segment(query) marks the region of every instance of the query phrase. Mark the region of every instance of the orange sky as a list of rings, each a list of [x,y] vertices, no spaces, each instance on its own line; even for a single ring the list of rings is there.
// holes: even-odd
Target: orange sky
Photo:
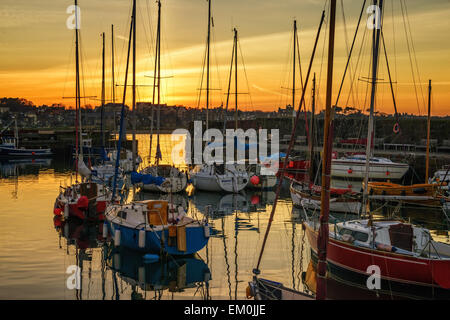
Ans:
[[[246,110],[273,110],[291,103],[290,91],[282,88],[291,87],[292,22],[298,20],[302,67],[305,74],[320,16],[325,4],[323,0],[298,1],[294,0],[272,1],[266,0],[226,1],[212,0],[214,21],[211,77],[213,90],[212,107],[225,103],[234,26],[238,29],[244,65],[239,55],[238,92],[251,94],[239,95],[239,108]],[[65,26],[69,15],[65,9],[74,2],[63,0],[20,1],[2,0],[0,7],[0,97],[23,97],[37,104],[63,103],[70,106],[74,102],[61,97],[74,95],[74,32]],[[448,17],[450,13],[450,2],[443,0],[401,0],[406,2],[411,33],[415,52],[412,56],[415,75],[413,80],[400,1],[386,0],[384,28],[389,61],[394,79],[399,112],[426,114],[427,80],[433,79],[433,115],[450,115],[450,49]],[[202,0],[162,0],[162,74],[171,77],[163,80],[162,93],[164,103],[197,107],[207,27],[207,2]],[[107,36],[107,96],[109,100],[111,89],[110,59],[111,23],[116,27],[116,83],[124,84],[124,64],[132,0],[110,0],[107,7],[101,0],[79,0],[81,11],[81,24],[84,94],[100,96],[101,74],[101,32],[105,31]],[[151,85],[153,71],[156,3],[149,0],[138,0],[137,84]],[[370,46],[368,41],[362,46],[363,33],[370,41],[370,32],[365,25],[368,15],[364,13],[364,18],[356,45],[352,67],[355,91],[349,96],[350,77],[347,81],[339,105],[367,108],[366,95],[367,85],[362,78],[368,76]],[[347,43],[351,43],[362,1],[343,0],[347,33],[346,41],[341,2],[338,0],[334,85],[335,95],[346,63]],[[319,109],[323,108],[326,66],[325,33],[322,33],[313,69],[318,79]],[[377,111],[392,113],[393,107],[384,58],[382,54],[379,77],[380,81],[377,102]],[[138,101],[151,101],[151,87],[139,87]],[[86,100],[85,103],[98,104],[96,100]],[[121,97],[121,88],[117,88],[117,97]],[[199,106],[204,108],[205,102],[203,97]],[[420,84],[415,91],[414,81]],[[234,107],[234,98],[230,102]]]

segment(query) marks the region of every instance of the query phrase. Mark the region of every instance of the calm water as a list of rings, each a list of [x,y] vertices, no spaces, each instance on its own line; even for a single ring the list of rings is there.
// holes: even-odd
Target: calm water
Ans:
[[[205,213],[205,206],[212,205],[210,221],[213,227],[213,234],[207,246],[199,252],[197,257],[181,260],[170,260],[151,264],[144,263],[140,255],[126,251],[116,252],[101,240],[100,225],[69,224],[58,229],[53,217],[53,207],[60,185],[69,184],[71,179],[70,166],[60,159],[1,163],[0,198],[0,299],[224,299],[245,299],[245,290],[252,277],[251,271],[255,267],[275,194],[271,192],[255,192],[248,190],[239,195],[223,195],[197,191],[190,197],[181,194],[174,200],[186,206],[190,215],[200,217]],[[260,268],[264,278],[282,282],[285,286],[302,290],[301,273],[306,270],[310,261],[310,250],[301,228],[302,211],[293,209],[288,192],[284,192],[282,199],[279,203]],[[428,225],[435,237],[442,241],[449,241],[448,227],[441,213],[432,213],[425,218],[419,214],[411,219]],[[67,289],[68,268],[71,264],[81,267],[81,289]],[[140,153],[143,158],[147,158],[149,141],[147,136],[139,136]],[[167,155],[173,143],[166,136],[162,138],[162,152]],[[358,298],[359,292],[351,287],[344,287],[350,298]],[[152,194],[137,193],[133,196],[137,199],[150,199]],[[369,297],[377,297],[370,293]]]

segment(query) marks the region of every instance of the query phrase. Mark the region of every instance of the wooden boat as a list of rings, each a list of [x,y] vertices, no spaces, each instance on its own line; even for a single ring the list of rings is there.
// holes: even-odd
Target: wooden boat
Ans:
[[[109,232],[114,238],[115,245],[142,252],[159,254],[160,253],[166,253],[172,255],[188,255],[196,253],[206,245],[209,239],[210,228],[207,221],[197,221],[187,216],[183,208],[171,204],[167,201],[159,200],[148,200],[144,201],[137,201],[124,205],[110,205],[107,209],[105,214]]]
[[[373,226],[369,225],[369,220],[356,220],[336,224],[334,231],[330,231],[327,249],[327,264],[341,268],[367,277],[367,269],[374,264],[380,268],[380,276],[384,280],[416,285],[446,289],[450,289],[450,245],[434,241],[427,229],[398,221],[373,221]],[[304,222],[304,227],[312,249],[317,255],[317,245],[318,229],[310,222]]]
[[[369,200],[390,201],[399,201],[416,205],[420,205],[437,207],[441,207],[444,201],[449,203],[450,199],[444,195],[439,184],[418,184],[403,186],[405,185],[396,184],[388,182],[369,182],[368,184]]]

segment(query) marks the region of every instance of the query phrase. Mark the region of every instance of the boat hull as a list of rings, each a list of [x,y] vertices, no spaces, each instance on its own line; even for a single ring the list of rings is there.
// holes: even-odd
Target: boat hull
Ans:
[[[406,284],[433,287],[439,287],[445,289],[450,289],[450,259],[443,260],[431,259],[402,255],[390,252],[370,249],[355,246],[346,242],[337,240],[330,237],[328,242],[327,251],[327,263],[357,274],[363,277],[367,280],[372,273],[367,273],[368,268],[373,265],[380,267],[380,275],[382,280],[397,282]],[[313,229],[309,224],[303,223],[312,250],[317,256],[317,242],[318,232]]]
[[[399,180],[405,175],[409,168],[409,164],[383,163],[370,163],[369,179],[388,179]],[[335,177],[351,179],[364,179],[365,175],[365,163],[360,161],[357,162],[345,160],[332,160],[331,171],[331,175]]]
[[[51,150],[52,149],[23,149],[7,147],[1,147],[0,145],[0,157],[39,157],[50,156],[53,154]]]
[[[166,245],[162,245],[160,239],[169,239],[169,232],[167,229],[154,231],[146,230],[145,233],[145,247],[139,247],[139,229],[125,226],[107,220],[109,232],[114,236],[116,230],[120,230],[120,246],[133,250],[141,252],[160,254],[164,252],[171,255],[182,256],[194,254],[206,246],[209,239],[210,238],[205,236],[205,228],[209,228],[209,226],[198,225],[192,226],[186,226],[186,251],[178,250],[177,246],[169,246],[165,241]]]

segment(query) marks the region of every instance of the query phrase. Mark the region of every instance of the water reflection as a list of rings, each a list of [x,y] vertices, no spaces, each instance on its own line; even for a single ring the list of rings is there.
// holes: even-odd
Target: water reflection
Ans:
[[[213,230],[208,246],[186,261],[169,260],[147,265],[140,255],[132,252],[116,251],[102,237],[102,224],[84,224],[80,222],[54,220],[53,205],[61,183],[70,180],[71,165],[56,158],[34,161],[10,162],[0,161],[0,194],[2,223],[0,227],[0,298],[5,299],[189,299],[245,299],[245,289],[252,276],[252,270],[256,264],[276,193],[247,190],[240,194],[222,194],[196,191],[190,194],[164,195],[168,200],[183,206],[190,216],[208,215]],[[288,188],[281,194],[261,265],[261,276],[283,283],[287,287],[306,292],[313,292],[314,286],[306,280],[315,278],[305,276],[312,258],[309,244],[302,229],[301,223],[306,217],[304,209],[293,208]],[[430,229],[433,237],[440,241],[450,242],[448,221],[443,213],[426,209],[414,210],[402,208],[394,214]],[[348,299],[397,299],[393,291],[372,292],[347,280],[330,278],[328,284],[329,298]],[[67,268],[72,265],[78,266],[81,270],[81,288],[77,290],[67,289]],[[129,199],[158,199],[159,195],[141,192],[131,193]],[[354,219],[356,216],[332,214],[336,219]],[[377,217],[387,216],[392,213],[381,210]]]
[[[159,300],[163,298],[163,292],[166,290],[172,294],[183,292],[187,289],[192,289],[193,293],[193,299],[197,297],[203,300],[209,300],[209,295],[208,288],[211,275],[208,266],[197,256],[175,258],[170,256],[155,262],[147,263],[141,254],[125,249],[118,250],[109,248],[108,252],[105,258],[107,267],[125,283],[131,287],[131,300],[137,300],[150,299]]]

